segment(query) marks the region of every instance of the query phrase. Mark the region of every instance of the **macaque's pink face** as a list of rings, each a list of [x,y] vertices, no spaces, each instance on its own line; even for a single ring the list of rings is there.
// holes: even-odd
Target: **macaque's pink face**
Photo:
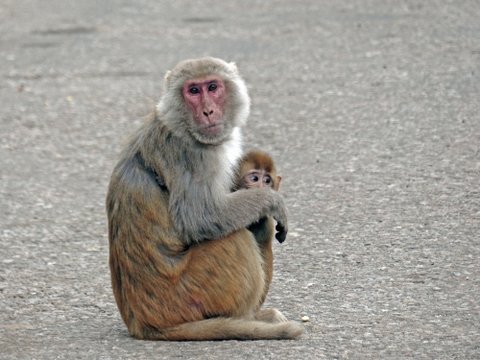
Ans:
[[[183,84],[182,93],[185,101],[187,105],[192,112],[194,120],[200,133],[206,136],[215,136],[220,134],[224,127],[224,107],[227,95],[225,84],[219,77],[213,76],[203,78],[188,80]]]

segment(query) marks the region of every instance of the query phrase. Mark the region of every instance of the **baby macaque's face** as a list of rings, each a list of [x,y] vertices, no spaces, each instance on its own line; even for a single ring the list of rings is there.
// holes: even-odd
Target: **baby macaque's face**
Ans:
[[[254,150],[247,153],[240,162],[236,187],[237,189],[264,188],[270,188],[276,191],[279,190],[281,180],[281,176],[278,176],[276,172],[276,168],[272,159],[267,153],[258,150]]]

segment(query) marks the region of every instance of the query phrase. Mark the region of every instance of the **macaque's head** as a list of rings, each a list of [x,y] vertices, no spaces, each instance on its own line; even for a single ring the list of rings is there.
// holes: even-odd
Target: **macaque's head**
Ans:
[[[216,58],[201,58],[181,62],[165,75],[164,93],[158,106],[160,117],[174,132],[183,137],[188,134],[190,138],[203,144],[218,145],[229,139],[234,128],[241,126],[245,123],[249,113],[250,101],[245,83],[239,75],[236,65]]]
[[[272,159],[268,154],[260,151],[251,151],[242,158],[239,173],[237,188],[239,189],[260,188],[269,187],[278,192],[280,186],[281,176],[276,175],[276,169]]]

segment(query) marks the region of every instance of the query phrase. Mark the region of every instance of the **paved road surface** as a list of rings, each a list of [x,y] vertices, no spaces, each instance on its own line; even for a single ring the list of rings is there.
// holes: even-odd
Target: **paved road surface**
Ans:
[[[480,3],[476,1],[258,1],[140,1],[2,0],[0,8],[0,359],[156,359],[160,358],[259,359],[453,359],[480,359]],[[210,55],[236,61],[248,82],[254,105],[245,138],[248,147],[261,147],[274,154],[284,177],[283,191],[290,211],[291,231],[285,244],[275,244],[275,277],[267,304],[281,309],[291,320],[309,316],[304,337],[297,341],[170,343],[136,341],[129,337],[117,311],[110,288],[104,199],[109,176],[122,143],[158,101],[163,73],[180,59]]]

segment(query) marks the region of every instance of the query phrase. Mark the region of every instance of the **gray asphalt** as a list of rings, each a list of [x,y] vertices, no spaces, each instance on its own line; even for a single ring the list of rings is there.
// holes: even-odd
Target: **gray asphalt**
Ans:
[[[262,359],[479,359],[480,351],[480,2],[476,1],[252,1],[64,1],[1,0],[0,9],[0,359],[151,359],[155,358]],[[171,343],[138,341],[129,337],[114,303],[107,262],[108,248],[104,200],[109,177],[123,143],[158,101],[163,73],[181,59],[210,55],[236,62],[248,83],[254,106],[245,135],[246,148],[261,147],[274,155],[284,179],[282,185],[290,215],[290,232],[285,244],[275,244],[275,276],[266,305],[278,307],[292,320],[308,316],[303,337],[297,341]]]

